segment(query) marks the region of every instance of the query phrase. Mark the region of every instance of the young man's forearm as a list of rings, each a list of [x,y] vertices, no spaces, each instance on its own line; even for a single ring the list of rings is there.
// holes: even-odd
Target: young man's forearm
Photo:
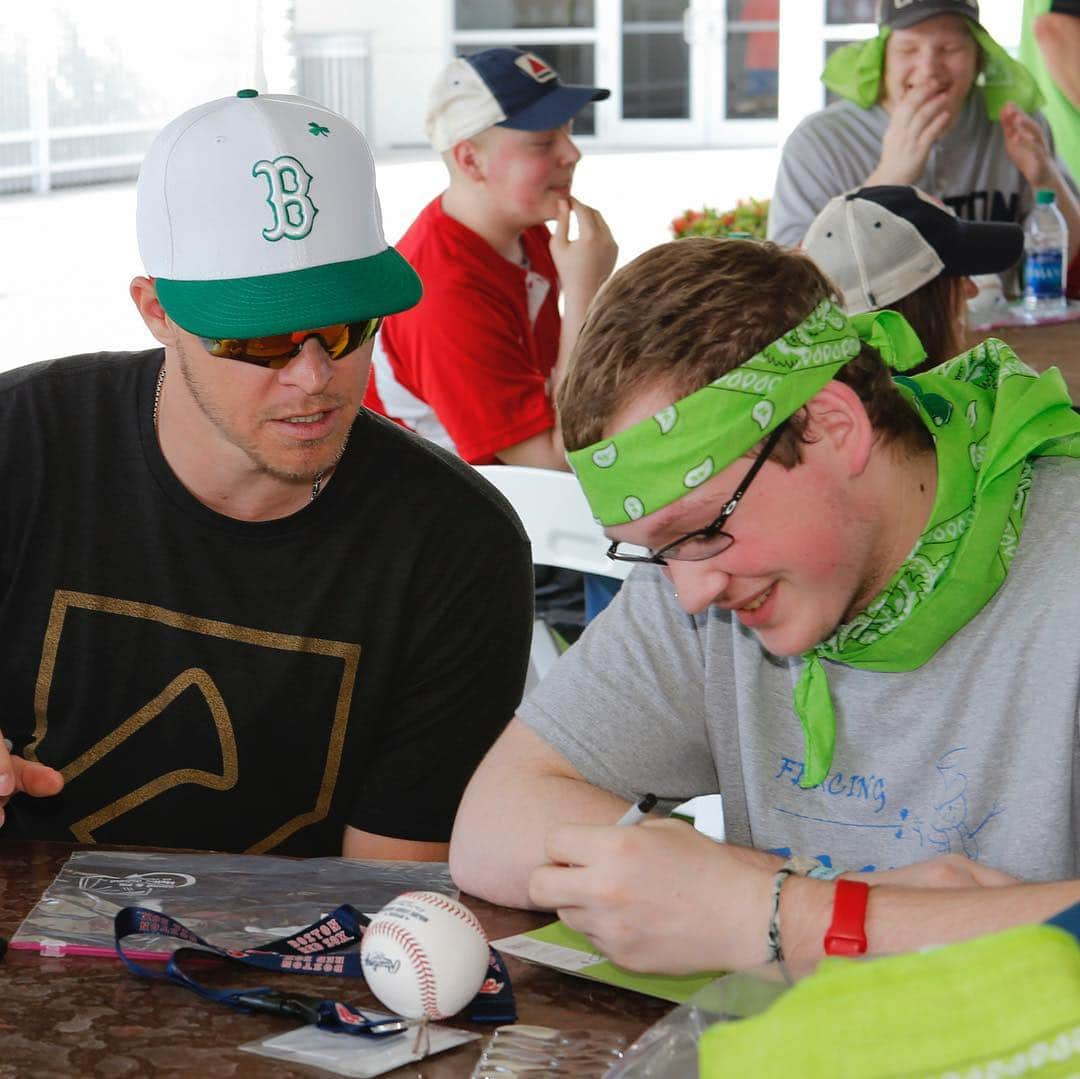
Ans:
[[[529,878],[534,868],[546,862],[545,841],[550,828],[557,823],[612,823],[628,806],[623,800],[582,780],[531,756],[529,751],[539,740],[516,718],[482,763],[466,789],[455,821],[450,850],[450,868],[456,884],[464,891],[504,906],[532,908],[528,892]],[[545,756],[553,751],[538,747]]]
[[[464,891],[504,906],[528,909],[535,907],[529,897],[529,878],[536,867],[546,863],[545,840],[551,826],[561,823],[613,823],[628,806],[624,801],[581,780],[557,776],[535,776],[526,783],[514,783],[496,806],[489,803],[486,797],[470,798],[468,790],[460,808],[451,841],[450,866],[455,883]]]
[[[1080,900],[1080,881],[965,888],[926,888],[871,884],[866,912],[865,929],[869,954],[880,955],[910,951],[980,936],[1015,925],[1042,921]],[[782,887],[782,942],[785,953],[798,963],[809,963],[824,955],[824,937],[832,919],[836,883],[803,878],[789,878]]]

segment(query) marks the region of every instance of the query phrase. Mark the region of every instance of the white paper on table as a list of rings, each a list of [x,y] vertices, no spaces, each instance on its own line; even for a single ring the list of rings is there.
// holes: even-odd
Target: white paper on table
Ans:
[[[597,963],[599,956],[594,952],[583,952],[548,942],[535,939],[525,934],[519,934],[491,942],[492,946],[499,952],[559,970],[576,974]]]

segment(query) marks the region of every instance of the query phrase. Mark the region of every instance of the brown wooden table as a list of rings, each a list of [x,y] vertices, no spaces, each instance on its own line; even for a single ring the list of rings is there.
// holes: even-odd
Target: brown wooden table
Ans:
[[[11,949],[0,963],[0,1079],[86,1076],[139,1077],[149,1075],[311,1077],[312,1070],[237,1050],[240,1044],[295,1028],[296,1022],[265,1015],[248,1015],[209,1002],[177,986],[146,981],[129,972],[117,959],[76,957],[50,959],[33,952]],[[521,1022],[565,1029],[585,1027],[622,1033],[631,1041],[673,1007],[669,1003],[507,958]],[[74,850],[87,848],[57,843],[0,841],[0,934],[10,937]],[[389,1074],[439,1079],[469,1076],[484,1043],[474,1042]],[[463,895],[492,940],[538,927],[551,917],[497,907]],[[270,984],[310,995],[314,979],[252,971],[251,985]],[[344,999],[362,1006],[382,1008],[361,981],[340,982]],[[451,1019],[452,1024],[487,1036],[491,1027]],[[239,984],[234,971],[226,984]]]
[[[969,346],[988,337],[996,337],[1008,343],[1022,360],[1036,370],[1041,371],[1052,366],[1059,367],[1075,404],[1080,404],[1080,319],[1068,322],[1030,326],[1016,326],[1000,327],[968,335]]]

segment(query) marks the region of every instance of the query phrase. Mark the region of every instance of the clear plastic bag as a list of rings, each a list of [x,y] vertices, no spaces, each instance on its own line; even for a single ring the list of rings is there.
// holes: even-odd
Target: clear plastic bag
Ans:
[[[519,1025],[498,1027],[490,1037],[472,1074],[470,1079],[507,1079],[511,1076],[538,1079],[551,1075],[574,1077],[578,1079],[601,1079],[613,1063],[621,1058],[627,1043],[625,1036],[612,1032],[583,1029],[564,1030],[543,1026]]]
[[[195,854],[85,851],[73,853],[13,936],[11,947],[39,950],[48,955],[115,955],[113,918],[121,907],[137,905],[165,912],[219,947],[241,950],[308,925],[345,902],[365,913],[373,913],[405,890],[431,890],[456,898],[459,894],[445,863],[372,861],[337,858],[295,859],[265,855]],[[180,943],[168,938],[145,937],[132,958],[151,958],[170,954]]]
[[[603,1079],[680,1079],[697,1075],[697,1047],[699,1038],[707,1028],[718,1022],[736,1020],[757,1014],[773,1003],[791,984],[780,965],[771,964],[751,972],[737,972],[718,978],[645,1031],[608,1070]]]

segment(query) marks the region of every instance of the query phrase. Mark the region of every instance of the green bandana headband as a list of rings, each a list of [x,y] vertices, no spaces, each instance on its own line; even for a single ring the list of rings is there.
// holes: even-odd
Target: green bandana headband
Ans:
[[[1028,113],[1042,106],[1044,99],[1035,79],[1023,64],[1013,59],[981,26],[969,22],[969,27],[984,56],[983,68],[975,85],[982,92],[988,117],[992,121],[997,121],[1002,105],[1010,101]],[[839,48],[829,57],[821,79],[829,90],[865,109],[871,108],[879,99],[885,56],[885,45],[892,28],[885,26],[876,37]]]
[[[909,324],[897,312],[881,311],[850,317],[827,298],[800,324],[725,375],[647,419],[609,438],[567,455],[598,522],[606,527],[628,523],[673,503],[742,456],[810,400],[859,352],[863,340],[875,346],[891,366],[904,370],[925,359],[925,352]]]

